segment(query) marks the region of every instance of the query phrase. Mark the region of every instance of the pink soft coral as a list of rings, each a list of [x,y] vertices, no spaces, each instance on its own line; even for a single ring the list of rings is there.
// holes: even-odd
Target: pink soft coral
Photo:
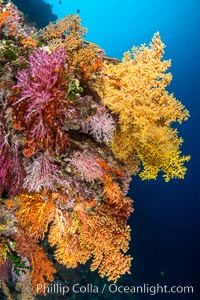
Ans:
[[[40,153],[36,159],[26,168],[27,176],[25,177],[23,187],[27,189],[28,189],[29,192],[39,192],[43,189],[55,190],[55,184],[63,185],[64,183],[63,175],[59,169],[54,163],[53,158],[47,153],[43,153],[45,154]]]
[[[99,164],[98,163],[98,159],[93,155],[85,150],[84,152],[77,151],[73,153],[73,155],[68,159],[65,161],[69,161],[74,168],[81,176],[82,180],[84,180],[88,182],[92,182],[93,183],[95,179],[97,179],[103,176],[103,173],[101,168]]]
[[[110,143],[112,140],[115,129],[115,123],[111,115],[110,115],[106,112],[99,109],[97,113],[94,115],[90,117],[86,121],[82,122],[82,130],[84,133],[88,133],[94,137],[97,142],[103,142],[106,144]]]
[[[9,196],[18,194],[21,190],[21,188],[24,176],[24,171],[22,159],[19,154],[19,150],[20,144],[15,138],[15,136],[13,136],[11,132],[8,132],[7,134],[0,129],[0,190],[2,191],[6,191],[6,192]]]

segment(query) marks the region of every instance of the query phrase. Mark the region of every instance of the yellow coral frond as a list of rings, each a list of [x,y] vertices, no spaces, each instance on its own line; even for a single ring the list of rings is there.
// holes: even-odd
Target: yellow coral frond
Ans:
[[[163,154],[169,150],[178,151],[180,145],[182,140],[178,136],[178,132],[170,127],[173,121],[181,123],[189,117],[189,113],[182,103],[165,89],[170,84],[172,77],[171,73],[166,72],[171,64],[171,60],[163,60],[164,49],[165,45],[162,42],[159,33],[156,33],[153,38],[149,46],[145,45],[138,47],[134,47],[132,50],[125,53],[122,62],[115,64],[104,62],[104,66],[103,89],[97,91],[101,94],[104,103],[113,113],[118,115],[118,126],[111,144],[111,147],[115,156],[126,164],[126,166],[130,165],[130,158],[136,154],[142,161],[144,170],[141,174],[142,179],[156,178],[158,171],[161,170],[172,178],[175,177],[182,178],[185,172],[183,166],[181,168],[182,172],[171,174],[169,170],[165,172],[163,169],[165,165],[169,165],[169,162],[164,164],[163,160],[157,158],[159,150]],[[147,155],[148,159],[145,158],[146,152],[142,153],[140,148],[141,144],[153,143],[154,151]],[[153,152],[155,152],[153,164],[149,163],[148,160]],[[165,180],[169,180],[166,174]],[[187,157],[184,162],[188,161]],[[158,147],[158,152],[155,148]]]
[[[150,144],[144,144],[140,147],[138,147],[138,155],[142,162],[143,168],[139,175],[142,180],[156,179],[159,171],[162,171],[164,180],[167,182],[171,179],[177,178],[179,179],[183,179],[185,175],[187,169],[184,165],[184,163],[190,160],[190,156],[181,156],[181,151],[179,150],[171,149],[164,151],[158,146],[148,143]]]
[[[166,182],[167,182],[171,179],[176,179],[176,178],[180,179],[184,179],[185,174],[187,170],[187,169],[184,165],[184,163],[189,161],[191,157],[189,155],[183,156],[179,156],[181,155],[181,151],[176,151],[178,152],[173,151],[169,151],[166,156],[164,163],[163,170],[164,174],[163,176]]]
[[[9,249],[8,248],[7,244],[2,242],[0,244],[0,263],[5,261],[7,257],[7,253]]]

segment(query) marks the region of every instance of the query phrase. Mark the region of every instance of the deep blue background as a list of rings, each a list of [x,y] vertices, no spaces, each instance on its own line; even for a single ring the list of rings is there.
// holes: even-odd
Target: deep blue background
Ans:
[[[173,79],[169,89],[190,110],[191,118],[179,128],[180,134],[185,140],[183,147],[184,154],[190,154],[192,158],[188,165],[188,171],[184,180],[174,180],[165,184],[161,177],[156,181],[142,182],[137,178],[133,178],[130,190],[130,194],[135,201],[134,205],[135,211],[130,221],[132,229],[131,251],[134,256],[132,275],[135,281],[139,283],[188,284],[193,284],[197,290],[200,283],[199,246],[200,238],[199,233],[200,193],[199,189],[200,149],[199,119],[200,115],[200,81],[200,0],[125,0],[121,1],[107,0],[98,1],[92,0],[62,0],[61,4],[57,1],[49,0],[48,2],[53,4],[53,10],[60,18],[69,13],[75,13],[79,10],[83,25],[89,29],[86,39],[100,45],[106,52],[108,56],[121,58],[123,52],[128,50],[134,45],[139,45],[143,43],[149,43],[154,33],[159,30],[163,41],[166,45],[165,58],[172,58],[172,64],[171,71],[173,75]],[[174,299],[196,299],[191,295],[176,295]]]

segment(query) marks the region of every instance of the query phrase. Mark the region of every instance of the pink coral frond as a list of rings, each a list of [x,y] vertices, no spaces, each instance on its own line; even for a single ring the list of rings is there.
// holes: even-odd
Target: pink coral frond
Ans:
[[[77,151],[73,153],[73,155],[68,160],[76,171],[79,173],[82,179],[88,182],[92,182],[92,184],[95,180],[96,179],[101,178],[103,175],[102,169],[98,163],[98,159],[93,155],[85,150],[84,152]]]
[[[6,190],[6,191],[9,196],[12,195],[16,195],[21,189],[23,178],[24,173],[23,172],[23,164],[22,159],[19,155],[19,150],[20,144],[12,134],[11,132],[10,132],[5,135],[0,137],[0,186],[2,190]]]
[[[44,138],[46,133],[46,131],[43,120],[42,115],[40,112],[39,116],[38,121],[34,128],[31,130],[30,135],[37,138]]]
[[[39,192],[43,189],[55,190],[55,184],[64,185],[65,181],[61,172],[58,167],[54,163],[53,159],[48,153],[42,154],[40,153],[38,157],[34,159],[33,163],[27,166],[26,169],[27,175],[24,180],[23,188],[27,189],[30,192]]]
[[[9,179],[7,182],[6,188],[7,190],[8,196],[13,196],[18,194],[21,192],[24,176],[25,174],[24,169],[22,155],[21,157],[19,149],[20,147],[20,143],[16,140],[14,140],[12,148],[12,164],[9,170]]]
[[[96,141],[100,143],[103,142],[106,144],[110,143],[112,140],[115,129],[115,123],[112,117],[112,116],[105,112],[101,113],[102,112],[97,112],[97,114],[96,114],[91,117],[89,117],[87,121],[82,122],[82,131],[91,135],[95,138]]]

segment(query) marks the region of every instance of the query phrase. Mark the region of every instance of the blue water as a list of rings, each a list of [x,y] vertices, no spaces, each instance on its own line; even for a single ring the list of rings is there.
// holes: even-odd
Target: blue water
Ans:
[[[134,200],[135,211],[130,220],[132,231],[132,238],[130,251],[134,258],[132,266],[132,275],[126,277],[125,284],[129,285],[138,283],[177,285],[193,285],[196,295],[200,286],[200,266],[199,261],[200,233],[200,178],[199,174],[200,170],[200,127],[199,123],[200,115],[200,105],[199,101],[200,89],[200,0],[126,0],[122,1],[106,0],[97,1],[93,0],[45,0],[52,5],[53,12],[61,18],[70,13],[79,13],[82,21],[82,25],[88,28],[89,32],[86,36],[86,40],[96,43],[104,49],[107,55],[121,59],[124,52],[131,48],[132,46],[150,42],[155,32],[159,31],[163,42],[166,44],[165,53],[165,59],[172,59],[172,66],[170,70],[174,76],[169,89],[189,110],[191,114],[191,118],[181,126],[178,126],[179,131],[185,142],[182,148],[184,154],[190,154],[193,159],[187,164],[188,170],[184,180],[174,180],[164,184],[161,177],[156,181],[142,182],[137,178],[133,178],[130,189],[129,194]],[[162,295],[153,296],[138,296],[137,300],[154,298],[159,299],[184,299],[188,300],[195,299],[195,295]],[[121,299],[127,299],[124,294]]]
[[[129,49],[134,45],[138,45],[142,43],[149,43],[154,33],[159,30],[162,39],[166,46],[165,58],[172,58],[172,64],[171,71],[173,75],[173,79],[169,89],[190,110],[191,118],[179,128],[180,134],[185,140],[182,150],[184,154],[190,154],[192,158],[188,165],[188,171],[184,180],[175,180],[165,184],[160,178],[156,181],[142,182],[137,178],[133,178],[129,194],[134,198],[135,211],[130,221],[132,232],[131,252],[134,256],[132,271],[132,278],[139,283],[194,285],[196,294],[199,286],[200,273],[199,268],[199,250],[200,238],[199,234],[200,192],[199,187],[200,157],[200,138],[199,129],[200,105],[199,101],[200,87],[200,0],[150,0],[98,1],[62,0],[61,5],[58,1],[48,0],[53,6],[53,10],[60,18],[69,13],[74,13],[78,10],[84,26],[89,29],[86,39],[99,45],[105,50],[108,56],[121,58],[123,52]],[[169,299],[196,299],[194,295],[177,295],[174,298],[170,295]],[[159,296],[155,299],[168,298]],[[129,283],[133,280],[129,278]]]

